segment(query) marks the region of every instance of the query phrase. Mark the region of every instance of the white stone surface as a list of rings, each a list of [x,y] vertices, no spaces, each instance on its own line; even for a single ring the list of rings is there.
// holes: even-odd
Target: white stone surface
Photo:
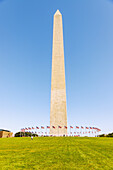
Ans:
[[[51,102],[50,121],[50,134],[53,135],[57,136],[62,135],[67,135],[67,129],[63,127],[66,126],[67,128],[67,120],[66,101],[66,96],[65,77],[65,73],[64,58],[64,54],[63,39],[63,35],[62,20],[62,16],[59,10],[57,10],[54,16],[53,35],[53,41],[52,60],[52,69],[51,88]],[[51,127],[55,125],[55,129]],[[63,128],[58,128],[58,126],[60,126]]]

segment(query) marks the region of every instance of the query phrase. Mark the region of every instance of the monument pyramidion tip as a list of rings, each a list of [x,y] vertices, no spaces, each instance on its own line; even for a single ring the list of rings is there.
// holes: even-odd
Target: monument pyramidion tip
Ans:
[[[60,11],[58,9],[54,15],[61,15]]]

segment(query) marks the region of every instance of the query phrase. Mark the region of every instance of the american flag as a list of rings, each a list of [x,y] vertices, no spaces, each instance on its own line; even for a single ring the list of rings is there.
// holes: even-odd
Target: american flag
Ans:
[[[77,129],[80,129],[78,128],[80,127],[76,126]]]
[[[47,128],[50,128],[50,126],[47,126]]]
[[[29,130],[32,130],[30,129],[32,128],[28,127]]]
[[[52,126],[52,128],[55,128],[55,126]]]
[[[73,128],[71,125],[70,128]]]
[[[88,128],[92,129],[94,128],[90,127]]]
[[[81,125],[81,129],[84,129],[83,125],[82,127]]]
[[[33,126],[32,129],[35,129]]]
[[[86,127],[86,129],[89,129],[89,127]]]
[[[58,128],[63,128],[60,126],[58,126]]]
[[[41,129],[44,129],[43,125],[42,127],[41,125]]]
[[[73,133],[76,134],[76,132]]]
[[[38,129],[40,128],[36,126],[36,129]]]
[[[21,132],[25,132],[25,129],[23,128],[22,127]]]
[[[67,126],[64,126],[65,129],[67,129]]]
[[[25,130],[28,130],[28,128],[25,128]]]

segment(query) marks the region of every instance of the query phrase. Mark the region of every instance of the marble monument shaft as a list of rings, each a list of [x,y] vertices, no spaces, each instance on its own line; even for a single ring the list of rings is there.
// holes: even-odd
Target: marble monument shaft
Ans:
[[[62,135],[67,135],[67,120],[66,101],[66,96],[65,77],[65,71],[64,60],[64,56],[63,37],[63,33],[62,20],[62,16],[58,9],[54,15],[53,34],[53,41],[52,60],[52,68],[51,87],[51,101],[50,120],[50,134],[53,135],[57,136]]]

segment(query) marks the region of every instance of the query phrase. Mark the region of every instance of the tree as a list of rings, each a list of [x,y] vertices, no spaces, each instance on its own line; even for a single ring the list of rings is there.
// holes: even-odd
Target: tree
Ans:
[[[38,135],[34,133],[28,132],[17,132],[16,134],[15,132],[15,137],[32,137],[30,136],[38,137]]]
[[[106,136],[109,137],[113,137],[113,133],[110,133]]]

